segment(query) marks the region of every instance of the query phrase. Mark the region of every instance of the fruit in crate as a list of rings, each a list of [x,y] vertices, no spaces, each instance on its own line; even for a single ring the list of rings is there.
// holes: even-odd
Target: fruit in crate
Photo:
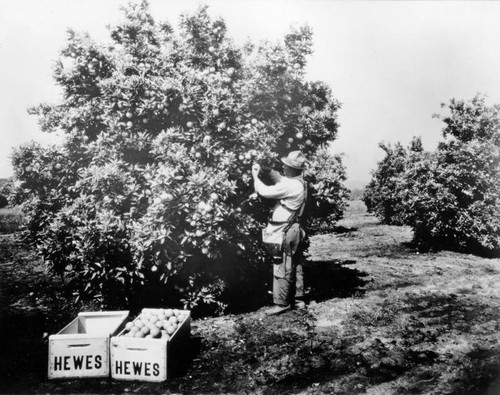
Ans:
[[[140,331],[140,328],[134,325],[133,325],[131,329],[130,328],[130,333],[132,333],[132,334],[136,332]]]
[[[150,330],[150,334],[153,338],[157,338],[161,336],[161,334],[160,329],[155,326],[152,326]]]
[[[122,335],[127,337],[163,339],[168,341],[175,332],[186,317],[185,311],[174,309],[159,309],[157,310],[143,312],[137,317],[135,321],[127,323],[123,332]]]
[[[176,329],[175,327],[171,325],[167,325],[166,330],[166,331],[168,335],[172,335],[175,331]]]
[[[159,320],[154,324],[158,329],[162,330],[160,329],[163,329],[163,320]]]
[[[157,314],[157,319],[158,321],[162,321],[164,320],[166,316],[164,312],[162,311]]]
[[[144,323],[141,319],[137,319],[134,323],[134,326],[138,327],[136,328],[140,328],[144,327]]]

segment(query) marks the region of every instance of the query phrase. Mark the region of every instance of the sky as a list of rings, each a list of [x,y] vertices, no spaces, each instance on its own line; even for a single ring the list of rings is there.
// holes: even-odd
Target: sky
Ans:
[[[306,79],[326,81],[342,106],[338,115],[340,126],[337,139],[332,146],[332,152],[342,154],[348,177],[347,186],[352,188],[366,185],[383,154],[378,142],[407,144],[413,136],[421,136],[426,149],[433,150],[440,139],[443,122],[432,115],[443,112],[441,105],[452,98],[470,100],[478,93],[487,95],[487,104],[500,104],[500,1],[373,1],[291,0],[209,0],[204,2],[187,0],[150,0],[151,11],[157,21],[168,21],[176,27],[181,13],[194,11],[201,3],[208,4],[210,16],[225,18],[229,35],[238,45],[246,41],[278,40],[294,25],[310,25],[314,33],[314,51],[306,68]],[[0,0],[0,178],[9,177],[14,174],[9,159],[13,148],[31,141],[47,144],[60,142],[61,136],[43,133],[38,128],[36,118],[27,114],[26,108],[43,102],[56,103],[60,100],[60,89],[52,79],[52,67],[65,43],[67,28],[89,33],[97,42],[109,41],[107,26],[121,20],[121,8],[128,0]]]

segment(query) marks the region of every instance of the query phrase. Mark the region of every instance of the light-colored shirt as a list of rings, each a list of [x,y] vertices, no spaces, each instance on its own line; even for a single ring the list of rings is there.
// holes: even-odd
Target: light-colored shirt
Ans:
[[[305,194],[304,181],[302,176],[292,178],[282,177],[279,182],[274,185],[267,186],[262,181],[257,178],[254,179],[254,186],[257,193],[265,198],[276,199],[277,203],[274,207],[272,217],[272,221],[287,221],[295,211],[300,208],[305,198]]]

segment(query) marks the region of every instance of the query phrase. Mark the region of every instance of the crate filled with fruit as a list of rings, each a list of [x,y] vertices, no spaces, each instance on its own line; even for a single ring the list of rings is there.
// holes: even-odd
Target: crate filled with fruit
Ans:
[[[166,380],[171,367],[181,363],[179,355],[182,355],[190,336],[190,326],[191,318],[190,311],[167,308],[154,309],[146,308],[132,321],[126,323],[124,329],[119,333],[111,338],[111,378],[122,380],[136,380],[158,382]]]
[[[189,316],[189,312],[184,310],[170,309],[157,309],[153,310],[149,309],[144,311],[133,321],[126,324],[125,329],[120,335],[125,337],[164,339],[168,341],[176,332],[180,326]]]

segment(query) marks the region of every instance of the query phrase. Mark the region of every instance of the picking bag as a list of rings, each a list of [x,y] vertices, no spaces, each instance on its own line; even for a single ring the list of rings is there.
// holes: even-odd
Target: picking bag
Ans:
[[[305,233],[298,222],[293,222],[295,223],[285,222],[283,223],[269,223],[262,231],[262,240],[266,248],[271,255],[276,258],[281,258],[284,251],[289,256],[293,256],[296,252],[300,243],[304,239]]]
[[[268,251],[273,257],[277,258],[281,258],[283,253],[284,241],[287,229],[290,224],[289,222],[277,223],[269,222],[266,227],[262,231],[262,240],[264,245]]]

